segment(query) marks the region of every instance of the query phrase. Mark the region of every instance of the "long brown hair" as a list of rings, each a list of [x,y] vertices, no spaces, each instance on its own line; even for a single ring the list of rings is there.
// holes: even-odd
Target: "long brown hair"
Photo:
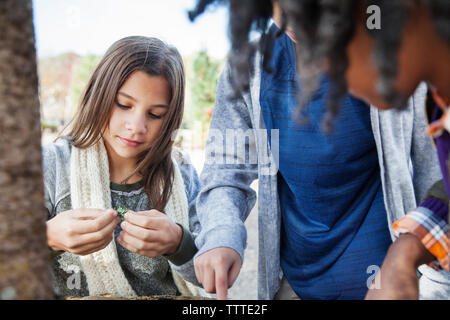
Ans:
[[[143,176],[144,187],[153,208],[162,211],[168,201],[172,188],[174,173],[174,169],[171,157],[173,141],[172,134],[180,127],[184,109],[184,97],[185,83],[184,70],[182,58],[177,49],[156,38],[139,36],[131,36],[116,41],[107,51],[95,69],[82,95],[78,109],[74,117],[70,123],[71,127],[68,135],[71,140],[72,145],[78,148],[88,148],[99,141],[109,121],[116,98],[117,93],[129,76],[136,71],[143,71],[152,76],[163,76],[167,81],[170,88],[170,101],[168,110],[158,137],[149,149],[139,155],[136,169],[129,177],[137,173]]]

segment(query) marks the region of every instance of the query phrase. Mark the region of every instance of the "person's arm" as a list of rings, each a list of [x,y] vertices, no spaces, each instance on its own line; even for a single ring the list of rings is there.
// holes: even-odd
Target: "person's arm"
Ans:
[[[433,267],[441,262],[441,267],[448,270],[448,251],[450,250],[448,240],[448,207],[449,199],[442,180],[442,172],[439,163],[436,150],[433,144],[432,138],[426,133],[428,123],[426,105],[427,85],[422,82],[413,94],[412,99],[414,114],[414,118],[411,151],[411,156],[413,168],[413,180],[416,199],[422,199],[417,209],[411,211],[403,218],[394,223],[393,228],[397,234],[409,232],[416,235],[425,247],[435,256],[436,260],[429,264]]]
[[[422,264],[432,261],[434,258],[426,249],[415,235],[409,234],[402,234],[390,247],[382,266],[366,296],[366,300],[418,300],[418,287],[417,268]]]
[[[380,272],[377,276],[376,282],[381,284],[380,288],[373,287],[368,292],[366,299],[404,299],[408,298],[417,299],[418,295],[418,280],[416,271],[419,266],[426,263],[435,268],[437,261],[441,262],[441,266],[448,271],[448,254],[449,250],[448,233],[448,198],[442,180],[430,187],[434,182],[442,177],[435,149],[431,139],[426,133],[427,122],[426,118],[425,101],[427,89],[425,84],[421,84],[415,92],[412,98],[414,117],[411,147],[411,157],[413,173],[413,182],[416,199],[423,199],[420,205],[415,209],[408,212],[406,216],[393,223],[393,230],[397,239],[389,250]]]
[[[185,280],[197,286],[201,286],[196,277],[194,267],[194,256],[198,250],[195,243],[195,239],[201,231],[201,226],[197,214],[196,203],[197,197],[200,191],[200,182],[194,166],[190,163],[190,159],[185,154],[183,158],[183,163],[179,163],[180,171],[185,182],[189,211],[188,209],[189,219],[189,230],[183,229],[183,237],[188,237],[185,241],[181,243],[179,250],[173,255],[166,257],[171,265],[172,269],[176,272]]]
[[[406,233],[413,234],[420,240],[422,245],[436,258],[428,262],[430,267],[438,268],[438,266],[448,271],[450,270],[449,264],[450,244],[450,239],[448,219],[448,197],[445,191],[444,183],[441,179],[433,185],[427,193],[419,207],[408,212],[406,216],[400,219],[393,224],[394,232],[396,236]]]
[[[55,200],[55,180],[56,162],[54,153],[54,146],[50,144],[42,147],[43,169],[43,181],[44,201],[44,205],[47,211],[47,221],[51,219],[56,215],[54,206]],[[50,255],[52,259],[57,257],[65,251],[61,250],[54,250],[49,246],[47,240],[47,246],[50,252]]]
[[[249,159],[255,159],[256,151],[253,127],[246,100],[242,95],[234,99],[230,99],[233,93],[228,64],[219,79],[214,110],[210,126],[210,130],[206,148],[206,161],[200,178],[202,187],[197,200],[197,212],[203,229],[195,241],[199,250],[194,261],[197,278],[208,293],[217,293],[217,299],[225,299],[228,289],[236,279],[242,264],[247,235],[244,222],[256,202],[256,194],[249,185],[258,177],[258,164]],[[251,137],[242,139],[242,144],[233,149],[233,142],[229,141],[231,134],[240,135],[247,134]],[[245,151],[247,156],[237,153],[240,148]]]
[[[47,211],[47,222],[46,226],[47,246],[50,252],[51,259],[54,259],[60,255],[65,252],[62,250],[58,250],[53,248],[49,245],[49,241],[48,226],[49,220],[50,220],[55,217],[54,208],[54,204],[53,206],[54,200],[54,192],[51,192],[52,188],[54,190],[51,185],[47,182],[45,178],[44,179],[44,205]],[[45,173],[45,168],[44,170],[44,175]]]
[[[449,226],[447,222],[448,210],[448,199],[442,180],[434,184],[427,193],[419,207],[411,211],[404,217],[400,219],[393,224],[394,233],[398,239],[391,246],[384,261],[376,282],[380,283],[380,287],[372,287],[368,292],[366,299],[418,299],[418,280],[416,270],[421,264],[427,264],[434,268],[441,267],[449,272],[450,242]]]

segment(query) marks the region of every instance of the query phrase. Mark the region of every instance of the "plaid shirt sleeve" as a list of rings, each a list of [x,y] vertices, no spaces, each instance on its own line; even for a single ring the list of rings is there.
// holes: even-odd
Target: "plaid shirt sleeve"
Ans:
[[[406,216],[394,222],[393,227],[394,233],[396,237],[403,233],[411,233],[418,237],[429,252],[435,256],[437,259],[428,265],[437,270],[442,268],[447,271],[450,271],[449,263],[450,259],[450,238],[449,225],[446,218],[448,214],[448,206],[443,203],[439,200],[434,198],[428,198],[417,208],[407,213]]]

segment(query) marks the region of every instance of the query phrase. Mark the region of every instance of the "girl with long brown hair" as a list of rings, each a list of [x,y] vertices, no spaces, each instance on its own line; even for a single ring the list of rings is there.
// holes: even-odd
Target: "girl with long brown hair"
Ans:
[[[43,148],[45,200],[49,215],[47,225],[48,244],[53,255],[54,288],[56,297],[107,294],[127,297],[162,294],[200,294],[197,287],[181,278],[197,283],[191,261],[197,250],[194,239],[200,228],[195,209],[195,201],[199,188],[198,178],[194,168],[183,154],[173,148],[174,134],[180,126],[183,114],[185,81],[182,58],[176,49],[155,38],[134,36],[120,39],[110,47],[95,69],[81,98],[80,105],[68,128],[68,133]]]

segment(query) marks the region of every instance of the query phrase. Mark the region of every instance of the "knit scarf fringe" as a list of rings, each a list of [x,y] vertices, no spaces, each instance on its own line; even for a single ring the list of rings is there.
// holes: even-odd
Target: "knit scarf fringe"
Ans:
[[[71,199],[73,209],[85,208],[108,209],[112,207],[110,186],[108,156],[102,138],[97,143],[87,149],[72,148],[70,163],[70,177]],[[119,263],[115,240],[113,239],[106,248],[85,256],[79,256],[83,270],[86,276],[89,291],[89,295],[109,294],[122,297],[136,297],[137,295],[127,280]],[[188,204],[182,177],[176,161],[172,158],[174,166],[174,182],[171,195],[165,208],[165,212],[171,220],[189,229]],[[172,268],[172,273],[176,286],[183,295],[190,296],[199,295],[199,288],[184,280]]]

